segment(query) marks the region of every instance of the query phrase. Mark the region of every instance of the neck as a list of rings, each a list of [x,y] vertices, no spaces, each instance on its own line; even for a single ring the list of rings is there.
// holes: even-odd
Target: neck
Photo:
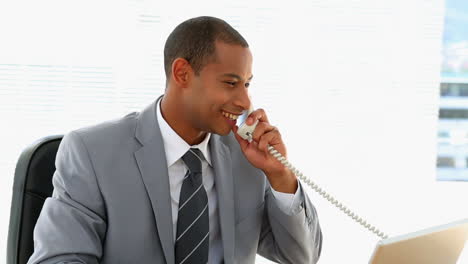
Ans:
[[[193,127],[184,115],[183,109],[177,106],[182,104],[176,100],[177,96],[173,96],[168,90],[161,100],[161,113],[163,117],[170,127],[186,142],[190,145],[196,145],[200,143],[206,138],[207,132],[201,131]]]

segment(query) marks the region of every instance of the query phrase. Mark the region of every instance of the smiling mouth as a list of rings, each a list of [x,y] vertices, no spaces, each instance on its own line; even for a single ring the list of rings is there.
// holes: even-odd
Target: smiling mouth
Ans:
[[[228,113],[224,111],[221,111],[221,112],[223,115],[224,116],[229,119],[233,121],[236,121],[240,115],[236,115],[231,113]]]

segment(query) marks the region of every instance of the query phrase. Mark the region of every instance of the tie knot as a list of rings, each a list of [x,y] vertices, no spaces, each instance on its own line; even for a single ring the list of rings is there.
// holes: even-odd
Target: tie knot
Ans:
[[[192,148],[183,155],[182,159],[189,169],[190,173],[197,173],[195,172],[201,173],[202,171],[201,167],[201,163],[203,156],[203,155],[200,150],[195,148]]]

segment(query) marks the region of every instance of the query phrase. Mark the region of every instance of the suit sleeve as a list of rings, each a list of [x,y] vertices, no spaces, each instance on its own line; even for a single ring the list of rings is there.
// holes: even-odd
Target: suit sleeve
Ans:
[[[53,179],[54,191],[52,196],[46,200],[34,230],[34,252],[27,263],[31,264],[40,263],[98,263],[102,255],[102,243],[106,230],[106,223],[105,206],[88,151],[78,132],[70,132],[61,142],[56,159],[56,169]]]
[[[297,180],[298,182],[298,186],[296,191],[294,194],[278,192],[271,187],[271,191],[276,201],[279,208],[284,212],[289,215],[293,214],[295,210],[296,211],[300,209],[300,204],[304,199],[302,193],[302,189],[301,189],[299,184],[299,180]]]
[[[278,206],[278,202],[275,198],[269,186],[266,188],[265,197],[265,203],[266,213],[264,214],[258,250],[259,254],[266,258],[279,263],[295,263],[312,264],[317,263],[321,252],[322,240],[322,235],[316,210],[303,190],[299,181],[300,195],[300,202],[297,207],[292,209],[290,215]]]

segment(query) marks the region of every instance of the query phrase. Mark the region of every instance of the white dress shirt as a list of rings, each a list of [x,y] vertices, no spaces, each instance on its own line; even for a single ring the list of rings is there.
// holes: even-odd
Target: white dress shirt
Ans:
[[[200,144],[191,146],[187,143],[171,128],[162,115],[159,101],[157,104],[157,118],[164,144],[165,151],[168,169],[171,199],[173,235],[175,242],[178,214],[179,198],[184,176],[188,169],[181,157],[191,148],[197,148],[203,153],[204,159],[202,163],[202,172],[203,184],[207,194],[208,200],[210,237],[209,246],[209,264],[215,264],[222,263],[223,257],[223,249],[219,224],[217,194],[214,179],[214,172],[212,166],[210,152],[208,143],[211,136],[210,132]],[[290,215],[299,208],[302,194],[301,188],[298,188],[295,194],[281,193],[271,189],[281,210]]]

